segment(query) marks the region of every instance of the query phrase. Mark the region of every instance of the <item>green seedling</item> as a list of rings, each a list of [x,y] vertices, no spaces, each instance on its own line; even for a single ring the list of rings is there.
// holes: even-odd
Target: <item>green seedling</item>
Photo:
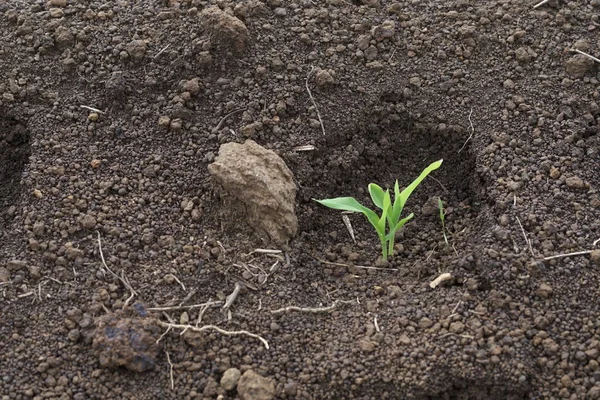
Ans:
[[[446,213],[441,198],[438,198],[438,200],[439,214],[442,225],[442,230],[444,239],[447,246],[449,245],[449,244],[446,233],[445,220]]]
[[[398,180],[396,180],[394,187],[394,199],[393,204],[389,189],[385,191],[378,185],[374,183],[368,184],[368,189],[371,199],[375,206],[381,210],[381,215],[359,203],[354,197],[342,197],[330,199],[314,200],[321,204],[333,209],[356,212],[359,212],[365,215],[370,223],[375,229],[381,243],[382,251],[382,260],[387,261],[388,256],[393,255],[395,235],[397,231],[403,227],[406,223],[414,217],[412,213],[404,218],[400,218],[405,205],[408,199],[412,193],[425,178],[433,171],[439,168],[444,160],[439,160],[429,165],[408,187],[400,192]],[[386,223],[388,227],[386,230]]]

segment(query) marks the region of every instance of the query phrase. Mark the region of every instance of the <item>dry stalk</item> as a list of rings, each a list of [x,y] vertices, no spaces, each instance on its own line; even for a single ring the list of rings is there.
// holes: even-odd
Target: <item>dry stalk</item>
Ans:
[[[174,390],[174,378],[173,369],[173,365],[171,362],[169,353],[166,351],[165,351],[167,359],[167,361],[170,367],[170,374],[171,390]]]
[[[215,306],[220,306],[222,303],[222,301],[207,301],[209,302],[199,304],[189,305],[184,306],[184,305],[175,306],[169,307],[159,307],[149,308],[146,310],[151,311],[166,311],[185,310],[189,310],[195,308]]]
[[[157,53],[153,58],[154,59],[158,58],[159,56],[171,46],[171,43],[168,44]]]
[[[535,257],[531,243],[531,242],[527,236],[527,235],[524,229],[518,216],[516,218],[521,230],[525,240],[532,255],[533,256]]]
[[[230,308],[238,296],[239,293],[242,287],[242,285],[238,282],[236,282],[233,292],[228,296],[227,295],[226,301],[222,308],[223,311],[229,311]]]
[[[324,307],[306,307],[290,306],[274,310],[270,310],[271,314],[280,314],[289,312],[294,311],[312,313],[326,313],[331,311],[336,308],[340,304],[350,304],[355,302],[352,300],[345,301],[343,300],[335,300],[331,305]]]
[[[222,127],[225,122],[229,117],[238,113],[246,110],[246,108],[242,108],[234,110],[223,117],[218,124],[213,130],[213,132],[219,131]]]
[[[84,105],[80,105],[80,108],[86,109],[90,111],[96,112],[102,114],[107,114],[104,111],[100,110],[99,109]]]
[[[170,327],[174,329],[182,329],[185,333],[185,331],[189,330],[197,332],[203,332],[209,330],[214,330],[224,335],[229,336],[245,335],[259,340],[262,342],[266,349],[270,349],[267,340],[256,334],[249,332],[245,330],[233,331],[227,331],[213,325],[206,325],[201,327],[197,327],[190,325],[177,324],[171,323],[167,323],[162,321],[158,321],[158,324],[165,327]]]
[[[452,279],[452,275],[449,273],[444,273],[440,275],[437,278],[431,282],[430,283],[429,285],[432,289],[435,288],[441,283],[448,280]]]
[[[473,111],[473,109],[471,109],[469,115],[468,114],[468,119],[470,124],[470,128],[471,132],[469,136],[461,148],[459,149],[458,153],[459,153],[464,149],[467,144],[471,139],[474,133],[474,127],[471,118]]]
[[[305,83],[306,89],[309,95],[311,101],[314,107],[317,114],[320,125],[324,136],[326,135],[323,122],[319,111],[313,96],[310,90],[308,83],[309,79],[311,75],[314,70],[314,67],[312,67],[306,78]]]
[[[542,261],[546,261],[556,259],[569,257],[585,255],[591,254],[592,250],[586,250],[588,251],[583,251],[568,253],[560,254],[543,258]]]
[[[570,51],[575,52],[584,56],[598,63],[600,63],[600,59],[597,58],[589,54],[578,49],[570,49]]]
[[[99,252],[101,259],[103,265],[110,274],[117,279],[123,284],[125,288],[129,290],[131,294],[129,298],[125,302],[123,308],[127,307],[129,303],[137,294],[129,282],[124,273],[124,271],[121,271],[121,277],[114,273],[108,266],[106,262],[103,254],[101,240],[101,236],[99,231],[97,231],[98,241]]]

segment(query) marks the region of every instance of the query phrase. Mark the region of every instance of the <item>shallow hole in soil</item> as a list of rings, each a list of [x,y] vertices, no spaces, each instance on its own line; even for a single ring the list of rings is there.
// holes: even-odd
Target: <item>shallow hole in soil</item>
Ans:
[[[369,115],[356,125],[355,129],[322,140],[316,145],[317,149],[306,156],[306,162],[292,166],[300,188],[298,214],[301,234],[315,236],[317,243],[335,244],[341,236],[345,242],[348,235],[339,213],[317,204],[312,199],[352,196],[368,207],[373,208],[367,189],[368,183],[375,182],[384,188],[392,188],[397,178],[401,188],[408,186],[430,163],[444,158],[443,166],[435,171],[414,191],[405,208],[403,215],[415,214],[414,222],[421,220],[424,205],[433,203],[436,211],[437,197],[441,197],[448,209],[453,208],[462,220],[476,216],[478,206],[484,187],[475,170],[475,158],[470,149],[470,142],[465,143],[468,133],[461,127],[447,127],[427,121],[425,117],[412,118],[406,113],[396,112],[394,106],[384,105],[383,109]],[[353,227],[362,239],[376,239],[365,218],[352,216]],[[441,230],[439,213],[430,211],[426,219],[431,221],[437,231]]]
[[[30,154],[30,135],[25,124],[11,117],[0,114],[0,216],[4,216],[9,207],[14,203],[20,192],[20,182],[21,176],[26,165]]]

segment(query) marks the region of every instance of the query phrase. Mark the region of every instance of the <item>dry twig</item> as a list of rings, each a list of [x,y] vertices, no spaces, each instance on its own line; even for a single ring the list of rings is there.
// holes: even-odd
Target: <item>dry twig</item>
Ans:
[[[245,330],[235,331],[226,331],[216,326],[212,325],[206,325],[201,327],[197,327],[190,325],[177,324],[171,323],[167,323],[162,321],[158,321],[158,324],[165,327],[171,327],[174,329],[181,329],[185,331],[189,330],[197,332],[203,332],[209,330],[214,330],[224,335],[229,336],[245,335],[259,340],[262,342],[266,349],[270,349],[267,340],[256,334],[254,334]]]
[[[167,359],[167,361],[170,367],[170,374],[171,390],[175,389],[174,388],[174,380],[173,369],[173,365],[171,362],[169,353],[166,351],[165,351]]]
[[[242,285],[238,282],[236,282],[235,285],[233,292],[228,296],[227,295],[226,301],[222,308],[223,311],[229,311],[230,308],[236,299],[242,287]]]
[[[452,275],[449,273],[444,273],[440,275],[437,278],[431,282],[430,283],[429,285],[432,289],[435,288],[441,283],[448,280],[452,279]]]
[[[168,327],[164,333],[156,340],[156,344],[158,344],[164,337],[165,336],[170,332],[171,328],[172,327]]]
[[[469,136],[463,145],[459,150],[458,153],[459,153],[464,149],[467,144],[471,139],[474,133],[474,127],[471,118],[473,111],[473,109],[471,108],[468,118],[470,124],[470,128],[471,132]]]
[[[227,114],[222,118],[218,124],[213,130],[213,132],[219,131],[222,127],[225,122],[229,117],[238,113],[246,110],[246,108],[241,108],[239,109],[233,110],[233,111]]]
[[[531,243],[531,242],[527,236],[527,235],[524,229],[518,216],[516,218],[521,230],[525,240],[532,255],[533,256],[535,257]]]
[[[200,309],[196,323],[196,325],[194,326],[198,327],[201,322],[204,315],[204,314],[209,307],[209,305],[207,304]]]
[[[100,110],[99,109],[84,105],[80,105],[80,108],[82,108],[95,112],[102,114],[107,114],[104,111]]]
[[[532,7],[534,8],[532,9],[536,9],[549,2],[549,0],[543,0]]]
[[[171,46],[171,43],[168,44],[156,54],[153,58],[154,59],[158,58],[159,56]]]
[[[171,276],[182,288],[185,292],[186,290],[186,288],[184,284],[173,274],[167,274],[167,276]]]
[[[324,136],[326,135],[323,122],[319,111],[313,96],[310,90],[308,83],[309,79],[311,75],[314,70],[314,67],[312,67],[306,78],[305,83],[306,89],[309,95],[311,101],[314,107],[318,117],[322,131],[322,132]]]
[[[330,306],[322,307],[304,307],[290,306],[274,310],[270,310],[271,314],[280,314],[293,311],[312,313],[324,313],[329,312],[336,308],[340,304],[349,304],[354,303],[354,300],[350,300],[346,301],[342,300],[335,300]]]
[[[546,261],[556,259],[570,257],[575,256],[586,255],[591,254],[592,250],[588,250],[586,251],[582,251],[569,253],[561,254],[556,255],[543,258],[542,261]]]
[[[166,311],[185,310],[189,310],[195,308],[215,306],[220,306],[222,303],[222,301],[207,301],[209,302],[199,304],[189,305],[181,305],[169,307],[159,307],[149,308],[146,310],[151,311]]]
[[[600,63],[600,59],[597,58],[589,54],[578,49],[570,49],[570,51],[575,52],[584,56],[598,63]]]
[[[340,266],[349,268],[370,269],[374,270],[393,271],[397,271],[400,269],[390,268],[375,267],[369,266],[354,265],[348,264],[334,262],[331,262],[317,258],[317,257],[312,256],[314,259],[324,264],[331,265]]]
[[[117,279],[123,284],[125,288],[129,290],[131,294],[129,298],[125,302],[123,308],[125,308],[134,297],[134,296],[138,295],[129,282],[124,273],[124,271],[121,271],[121,277],[114,273],[108,266],[106,262],[103,254],[101,240],[101,236],[99,231],[97,231],[99,252],[101,257],[102,264],[111,275]]]

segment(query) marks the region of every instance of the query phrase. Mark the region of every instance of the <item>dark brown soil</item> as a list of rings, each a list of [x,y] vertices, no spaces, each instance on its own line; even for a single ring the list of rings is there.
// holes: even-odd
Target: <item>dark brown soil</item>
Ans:
[[[0,393],[3,399],[218,399],[255,399],[240,386],[228,391],[221,379],[227,369],[252,370],[273,381],[276,399],[600,399],[600,267],[596,250],[600,245],[600,138],[598,131],[600,80],[596,63],[574,49],[599,57],[600,1],[551,1],[534,9],[534,3],[515,1],[266,0],[18,1],[0,1]],[[284,248],[259,240],[244,220],[223,220],[223,202],[207,168],[224,142],[243,142],[248,137],[283,157],[297,184],[298,235]],[[445,161],[415,192],[406,206],[416,216],[399,234],[395,256],[382,264],[375,234],[361,215],[349,215],[357,241],[353,242],[339,213],[316,204],[313,199],[351,195],[369,205],[367,186],[371,181],[390,188],[396,179],[405,187],[432,161]],[[269,346],[250,335],[229,336],[210,329],[197,333],[175,327],[160,338],[137,331],[166,332],[165,323],[196,325],[213,325],[227,331],[244,330],[264,338]],[[144,368],[127,365],[138,354],[141,334],[145,345],[159,341],[159,355],[143,353]],[[103,320],[111,320],[127,338],[107,347],[116,332],[98,328]],[[316,308],[335,305],[328,312],[270,312],[288,306]],[[444,200],[449,243],[444,242],[436,199]],[[244,286],[227,314],[220,307],[238,283]],[[453,277],[433,290],[428,284],[444,272]],[[276,255],[253,251],[260,248],[282,250]],[[128,331],[124,313],[136,321]],[[191,306],[213,301],[222,302],[204,308]]]

